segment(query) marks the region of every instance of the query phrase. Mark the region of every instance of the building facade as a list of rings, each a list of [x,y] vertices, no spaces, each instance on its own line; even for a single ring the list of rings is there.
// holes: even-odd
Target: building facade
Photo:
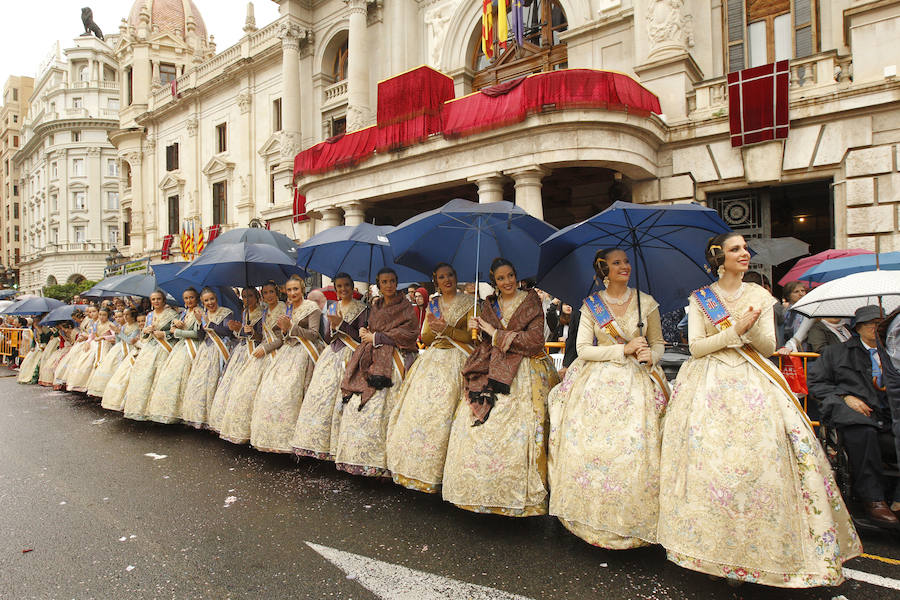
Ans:
[[[108,137],[109,132],[118,127],[119,95],[118,67],[113,51],[117,37],[108,35],[106,42],[91,36],[80,36],[68,47],[61,50],[58,43],[39,69],[24,124],[24,142],[12,161],[19,170],[18,183],[22,198],[22,255],[19,265],[20,289],[35,294],[49,284],[101,279],[110,249],[120,243],[119,163],[116,151]]]
[[[25,76],[9,76],[3,88],[3,105],[0,110],[0,161],[3,170],[0,182],[0,265],[2,273],[11,272],[6,284],[13,284],[18,280],[15,276],[21,256],[21,241],[22,235],[21,206],[22,199],[17,167],[13,159],[14,155],[23,144],[23,126],[34,84],[33,78]]]
[[[258,30],[249,15],[241,42],[217,55],[190,0],[137,0],[116,48],[123,85],[132,80],[133,105],[123,110],[120,128],[111,137],[133,173],[122,194],[132,256],[152,255],[178,222],[193,217],[203,225],[245,226],[255,217],[300,240],[333,225],[370,221],[390,225],[456,197],[485,201],[507,199],[560,228],[591,215],[620,198],[645,203],[700,201],[716,208],[733,228],[755,236],[795,236],[810,242],[813,252],[828,247],[856,247],[882,251],[900,250],[900,174],[897,157],[900,140],[900,45],[883,42],[900,37],[900,0],[775,0],[768,2],[689,0],[533,0],[525,10],[525,40],[485,58],[480,39],[482,3],[475,0],[279,0],[279,20]],[[327,138],[376,124],[378,82],[425,63],[452,78],[457,97],[531,73],[583,68],[625,73],[660,98],[661,115],[590,108],[539,111],[516,123],[457,138],[438,135],[396,151],[376,152],[357,165],[293,177],[293,155]],[[727,73],[787,59],[790,132],[786,138],[736,148],[730,143]],[[306,222],[294,224],[293,185],[306,197]],[[162,64],[174,65],[174,88],[163,75]]]

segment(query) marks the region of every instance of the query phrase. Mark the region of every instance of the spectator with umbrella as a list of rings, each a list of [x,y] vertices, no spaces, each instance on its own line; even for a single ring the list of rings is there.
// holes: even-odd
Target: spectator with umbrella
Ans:
[[[433,282],[438,292],[428,304],[420,337],[425,348],[415,362],[397,392],[397,401],[388,425],[386,454],[388,467],[395,482],[408,488],[429,493],[440,493],[451,425],[462,393],[463,381],[461,373],[464,362],[474,350],[467,320],[474,315],[474,297],[458,292],[456,270],[445,262],[434,267]]]
[[[368,322],[369,309],[364,303],[354,298],[354,280],[348,273],[340,272],[332,277],[337,300],[328,306],[326,317],[328,324],[323,338],[327,345],[320,355],[298,416],[291,444],[296,455],[333,461],[338,439],[339,428],[344,404],[341,397],[340,384],[351,354],[361,343],[360,331]]]
[[[376,280],[380,296],[373,301],[369,309],[368,323],[360,329],[360,343],[350,356],[340,385],[344,406],[342,413],[339,434],[334,454],[337,468],[353,474],[375,477],[389,476],[385,455],[386,433],[389,418],[397,400],[398,388],[417,355],[416,341],[418,334],[415,312],[411,304],[397,292],[398,278],[394,268],[384,267],[377,275]]]
[[[188,286],[181,294],[184,307],[180,312],[177,318],[172,321],[170,330],[174,338],[172,348],[159,368],[159,375],[151,391],[147,411],[149,420],[167,424],[179,422],[182,417],[184,396],[192,366],[198,352],[202,312],[199,307],[200,295],[196,288]]]
[[[546,514],[548,501],[546,444],[548,430],[546,397],[559,380],[552,362],[544,350],[544,314],[541,301],[536,292],[519,290],[515,266],[506,258],[495,258],[490,267],[490,280],[496,291],[482,303],[480,316],[469,319],[468,327],[478,333],[476,349],[463,366],[464,389],[451,429],[443,478],[442,492],[444,499],[466,510],[520,517]]]
[[[668,384],[658,363],[665,349],[658,305],[653,297],[628,286],[632,268],[626,253],[618,249],[603,249],[594,256],[595,277],[603,283],[603,289],[587,296],[582,307],[577,340],[578,360],[568,369],[564,382],[550,393],[550,484],[552,491],[549,513],[558,517],[567,529],[591,544],[612,549],[627,549],[655,543],[658,515],[659,452],[662,432],[662,418],[669,394]],[[644,333],[639,330],[638,323],[646,323]]]
[[[320,309],[316,303],[304,298],[305,284],[301,276],[294,274],[289,277],[285,286],[288,297],[284,315],[278,317],[274,340],[261,345],[265,352],[275,352],[275,356],[268,364],[255,395],[251,419],[251,445],[260,451],[280,453],[292,453],[291,442],[300,408],[322,348],[322,342],[319,335]]]
[[[221,438],[234,444],[247,444],[251,438],[251,421],[254,398],[264,375],[276,352],[266,350],[266,345],[275,342],[277,334],[276,330],[279,318],[285,314],[285,304],[279,299],[278,286],[273,280],[263,285],[261,291],[262,305],[258,324],[261,338],[247,337],[247,350],[251,352],[244,365],[234,376],[234,380],[225,399],[220,422],[217,416],[218,430]],[[218,392],[214,404],[218,402]]]
[[[780,587],[807,587],[841,584],[843,562],[861,554],[860,542],[834,480],[829,463],[806,416],[783,376],[766,358],[776,349],[772,308],[776,300],[760,286],[741,281],[752,258],[743,236],[732,232],[710,238],[704,249],[711,270],[719,275],[717,282],[691,293],[689,313],[689,344],[692,357],[680,370],[666,414],[661,451],[658,542],[667,549],[668,559],[683,567],[716,576]],[[735,424],[740,424],[740,435],[735,435]]]

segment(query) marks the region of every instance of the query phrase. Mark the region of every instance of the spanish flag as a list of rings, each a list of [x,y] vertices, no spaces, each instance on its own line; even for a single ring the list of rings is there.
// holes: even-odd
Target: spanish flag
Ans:
[[[492,0],[483,0],[482,23],[482,31],[481,42],[483,52],[486,58],[493,59],[493,35]]]

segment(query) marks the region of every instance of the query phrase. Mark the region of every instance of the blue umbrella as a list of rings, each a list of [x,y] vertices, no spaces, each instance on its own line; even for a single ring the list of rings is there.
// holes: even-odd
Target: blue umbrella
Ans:
[[[588,220],[567,227],[545,240],[541,247],[540,272],[538,286],[573,306],[577,306],[594,290],[596,285],[593,259],[597,250],[615,248],[624,250],[631,262],[637,288],[652,295],[660,305],[661,313],[681,308],[686,304],[690,293],[698,287],[712,282],[713,278],[705,258],[705,246],[709,238],[731,230],[715,211],[696,204],[664,205],[641,205],[619,201]]]
[[[272,280],[282,284],[292,273],[305,276],[305,272],[296,264],[296,260],[272,245],[251,243],[230,243],[211,246],[197,259],[190,263],[178,272],[177,276],[200,286],[226,286],[245,287],[258,286]]]
[[[177,276],[178,272],[185,268],[189,263],[183,260],[182,262],[162,263],[151,266],[156,278],[157,286],[173,298],[176,305],[183,305],[183,293],[189,287],[198,287],[196,283]],[[210,286],[216,294],[220,305],[229,308],[236,314],[240,314],[244,305],[231,286]]]
[[[340,226],[332,227],[314,236],[300,246],[297,253],[297,264],[306,271],[315,271],[332,278],[338,273],[346,272],[357,282],[374,282],[378,271],[382,268],[389,267],[397,271],[399,281],[427,281],[431,277],[424,273],[395,263],[393,253],[387,235],[396,229],[392,226],[377,226],[365,223],[355,226]]]
[[[73,312],[82,308],[82,307],[75,305],[64,305],[54,309],[49,312],[41,319],[40,324],[50,326],[56,325],[62,322],[71,321]]]
[[[18,290],[12,289],[4,289],[0,291],[0,299],[7,299],[12,297],[19,293]]]
[[[514,262],[518,276],[522,279],[533,277],[537,274],[541,242],[555,232],[556,228],[530,215],[519,207],[504,201],[480,204],[456,198],[438,209],[423,213],[404,222],[387,235],[394,252],[396,262],[429,274],[438,262],[447,262],[455,268],[461,281],[487,280],[491,263],[495,257],[505,257]]]
[[[87,291],[79,295],[86,297],[103,297],[132,296],[149,297],[156,288],[156,280],[152,273],[140,272],[142,273],[127,273],[108,277],[99,282]]]
[[[276,247],[292,258],[296,257],[298,247],[296,243],[288,237],[280,232],[268,230],[263,228],[252,228],[239,228],[227,231],[214,239],[207,247],[204,254],[212,248],[226,244],[248,243],[253,244],[264,244]]]
[[[816,283],[823,283],[844,277],[851,274],[867,271],[882,270],[900,270],[900,252],[889,252],[878,254],[862,254],[825,260],[804,272],[798,279]]]
[[[19,301],[8,307],[1,313],[8,315],[33,315],[47,313],[56,308],[66,304],[53,298],[39,297],[30,297],[23,300]]]

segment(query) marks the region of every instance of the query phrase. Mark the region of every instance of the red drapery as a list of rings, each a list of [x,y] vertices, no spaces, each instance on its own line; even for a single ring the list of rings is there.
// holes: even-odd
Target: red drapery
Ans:
[[[443,128],[442,113],[443,104],[454,97],[454,86],[452,78],[429,67],[423,66],[379,82],[378,89],[376,151],[383,152],[400,149],[425,140],[429,135],[440,132]]]
[[[783,139],[787,137],[789,128],[788,97],[790,73],[788,59],[778,62],[742,70],[728,74],[729,121],[732,147],[736,147],[776,139]]]
[[[294,176],[321,173],[336,168],[352,166],[357,164],[375,152],[376,126],[371,127],[331,138],[297,154],[294,163]]]
[[[301,194],[300,190],[295,188],[293,201],[292,222],[295,223],[302,222],[308,220],[309,218],[306,214],[306,199],[305,195]]]
[[[613,110],[623,110],[640,114],[662,113],[658,98],[626,75],[611,72],[586,69],[569,69],[527,76],[524,81],[504,94],[496,95],[492,88],[444,104],[444,135],[449,138],[461,137],[523,121],[528,114],[551,109],[584,108],[601,108]]]
[[[221,228],[220,223],[215,225],[211,225],[208,229],[208,236],[207,245],[211,244],[218,236],[220,232]]]
[[[174,235],[170,234],[164,236],[163,241],[161,252],[161,260],[167,260],[170,256],[171,247],[174,239]]]

